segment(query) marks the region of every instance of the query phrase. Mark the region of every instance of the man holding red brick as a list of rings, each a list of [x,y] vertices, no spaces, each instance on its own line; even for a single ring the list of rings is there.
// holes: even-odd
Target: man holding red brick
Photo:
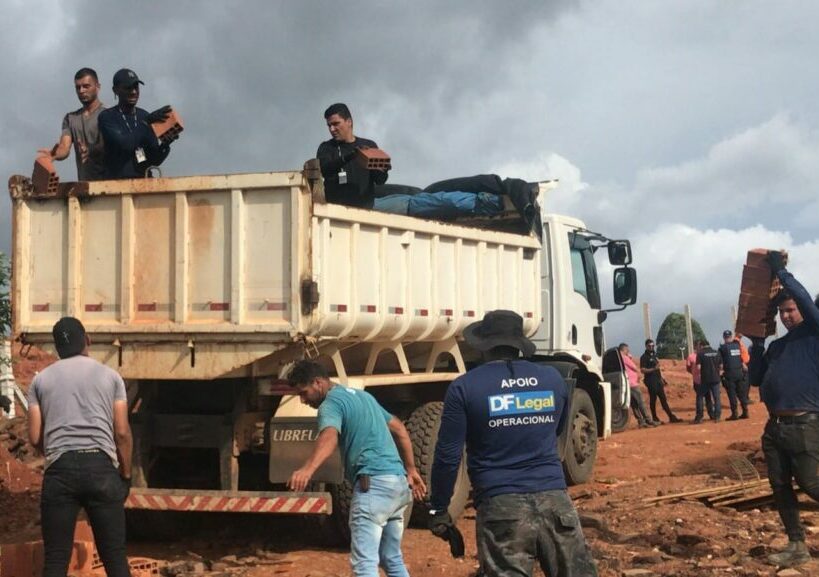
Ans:
[[[355,160],[359,149],[379,148],[374,141],[353,135],[353,120],[349,109],[346,104],[336,103],[327,108],[324,114],[328,129],[332,138],[320,144],[316,153],[324,179],[326,200],[329,202],[364,208],[372,208],[375,195],[375,185],[383,185],[388,179],[388,164],[381,169],[372,170]]]
[[[143,178],[148,167],[161,165],[170,152],[169,144],[172,139],[160,141],[151,129],[151,124],[163,122],[171,115],[171,106],[165,106],[151,113],[136,106],[140,95],[140,85],[144,84],[131,69],[121,69],[115,73],[113,80],[113,90],[118,99],[117,106],[103,111],[99,117],[99,127],[104,139],[106,179]]]
[[[77,177],[79,181],[88,181],[99,180],[105,178],[104,155],[104,144],[98,128],[98,115],[106,108],[98,97],[100,86],[96,71],[90,68],[81,68],[74,76],[75,91],[82,107],[64,116],[60,140],[50,149],[40,149],[39,153],[48,155],[54,160],[63,160],[68,157],[73,145],[77,169]]]

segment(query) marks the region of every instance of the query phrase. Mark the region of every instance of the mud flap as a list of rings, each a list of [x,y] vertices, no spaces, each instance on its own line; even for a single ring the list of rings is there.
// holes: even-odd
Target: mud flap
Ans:
[[[302,466],[312,453],[318,436],[317,421],[315,417],[275,417],[270,421],[269,432],[269,479],[271,483],[277,484],[287,482],[294,471]],[[341,483],[343,479],[343,471],[340,453],[337,448],[334,454],[316,471],[311,481],[335,484]]]

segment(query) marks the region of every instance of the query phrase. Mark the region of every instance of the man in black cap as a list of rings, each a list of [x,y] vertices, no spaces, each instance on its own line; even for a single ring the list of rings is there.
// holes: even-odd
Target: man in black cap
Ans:
[[[662,375],[659,360],[656,353],[656,348],[653,339],[648,338],[645,342],[645,352],[640,358],[640,369],[644,376],[644,381],[647,387],[649,394],[649,404],[652,418],[654,423],[659,424],[663,424],[657,416],[656,405],[658,398],[662,407],[669,419],[669,422],[674,423],[683,422],[672,411],[669,405],[665,391],[665,387],[666,381]]]
[[[520,359],[520,353],[529,358],[535,351],[535,345],[523,334],[523,319],[513,311],[499,310],[486,313],[482,321],[470,325],[463,331],[467,344],[482,353],[485,362],[452,382],[447,391],[431,476],[430,529],[436,536],[447,537],[454,523],[447,511],[465,443],[469,475],[477,511],[476,537],[481,570],[488,577],[532,574],[534,559],[538,560],[545,574],[572,577],[597,576],[597,570],[584,538],[577,513],[568,494],[558,450],[558,438],[567,421],[569,402],[566,383],[556,369]]]
[[[724,342],[719,346],[718,351],[721,357],[723,373],[722,382],[728,396],[731,415],[727,420],[731,421],[749,418],[748,407],[748,397],[745,384],[746,378],[740,344],[733,337],[732,330],[724,330],[723,335]],[[741,407],[742,413],[738,414],[738,403]]]
[[[113,77],[113,90],[118,99],[118,103],[115,107],[105,110],[99,114],[99,127],[104,139],[106,179],[143,178],[148,167],[160,165],[170,153],[169,141],[160,142],[149,125],[165,121],[172,109],[167,105],[150,113],[136,106],[140,93],[139,85],[145,85],[131,69],[120,69]]]
[[[45,470],[41,494],[41,526],[45,553],[43,577],[65,577],[72,553],[75,523],[80,507],[85,510],[93,530],[97,549],[108,577],[128,577],[130,573],[126,555],[124,502],[128,495],[130,486],[132,441],[124,382],[117,372],[88,357],[89,340],[81,321],[72,317],[64,317],[54,325],[52,333],[59,360],[37,374],[28,391],[29,415],[29,440],[45,454]]]

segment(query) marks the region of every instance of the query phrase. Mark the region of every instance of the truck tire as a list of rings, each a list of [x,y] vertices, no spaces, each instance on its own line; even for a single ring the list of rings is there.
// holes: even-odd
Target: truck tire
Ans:
[[[443,402],[429,402],[415,409],[405,423],[413,446],[415,463],[419,473],[424,480],[429,490],[431,483],[431,476],[435,446],[440,428]],[[466,458],[464,454],[459,468],[455,486],[448,510],[453,520],[457,520],[463,513],[469,496],[470,486],[466,469]],[[411,522],[414,526],[426,527],[428,522],[429,501],[427,497],[423,503],[416,502],[412,513]]]
[[[628,407],[624,408],[612,408],[611,423],[612,432],[621,432],[626,429],[628,423],[630,418],[630,412]]]
[[[351,502],[353,494],[353,486],[346,479],[342,483],[329,485],[328,489],[332,496],[333,511],[328,523],[320,523],[321,530],[333,545],[349,546],[351,538],[349,524],[349,517]],[[412,513],[413,505],[411,501],[404,513],[404,526],[408,527]]]
[[[567,433],[571,435],[564,459],[563,466],[567,483],[571,485],[582,484],[591,478],[597,450],[597,425],[595,409],[591,399],[586,391],[576,388],[573,393],[571,408],[567,425]]]

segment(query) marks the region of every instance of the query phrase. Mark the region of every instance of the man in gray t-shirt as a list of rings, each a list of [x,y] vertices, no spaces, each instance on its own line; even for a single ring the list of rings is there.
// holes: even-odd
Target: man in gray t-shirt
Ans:
[[[63,160],[67,158],[73,145],[77,169],[78,181],[89,181],[105,179],[104,156],[104,143],[98,127],[98,115],[105,107],[98,98],[100,85],[95,71],[90,68],[82,68],[75,75],[75,90],[78,98],[82,104],[81,108],[64,116],[60,141],[50,149],[40,149],[40,153],[49,155],[53,160]]]
[[[98,551],[108,577],[128,577],[130,573],[125,550],[125,520],[124,503],[130,487],[132,439],[128,418],[128,408],[124,382],[116,372],[88,356],[89,339],[81,322],[74,317],[64,317],[54,325],[52,333],[59,360],[36,375],[28,391],[30,442],[47,456],[41,495],[41,523],[45,556],[43,577],[65,577],[72,552],[74,528],[80,507],[86,511],[93,530]]]

